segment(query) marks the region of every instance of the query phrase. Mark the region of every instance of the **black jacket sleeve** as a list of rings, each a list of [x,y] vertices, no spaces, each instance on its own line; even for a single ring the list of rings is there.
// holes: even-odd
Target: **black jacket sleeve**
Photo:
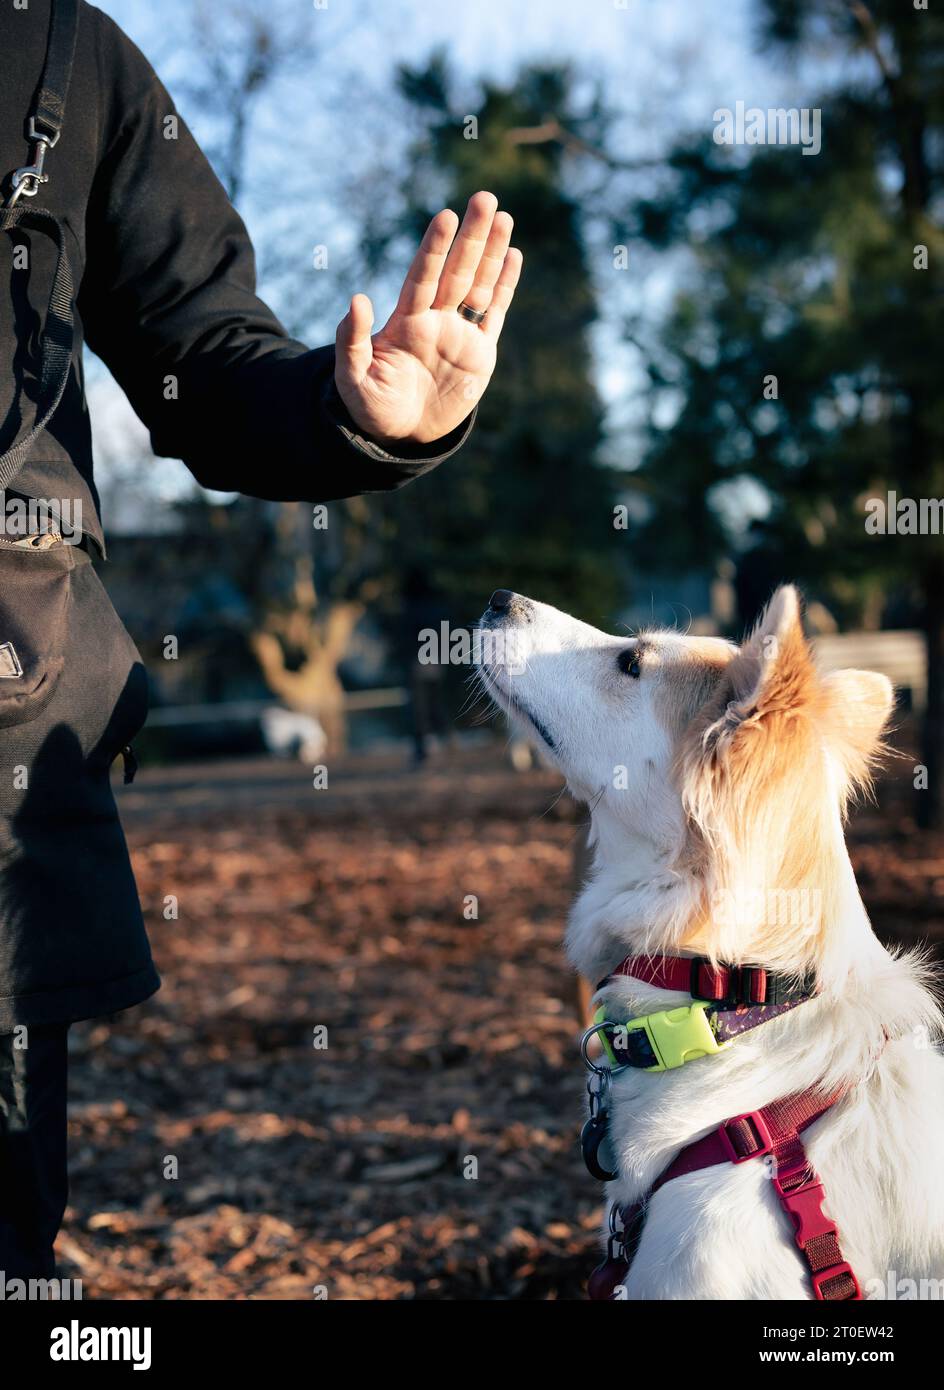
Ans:
[[[203,485],[269,499],[320,501],[399,486],[427,471],[461,445],[471,428],[473,415],[448,437],[398,457],[359,435],[334,386],[334,347],[311,350],[293,340],[255,292],[254,254],[244,225],[145,57],[111,20],[88,5],[82,15],[99,26],[101,154],[91,190],[86,222],[87,263],[78,303],[88,342],[109,366],[149,431],[156,454],[182,458]]]

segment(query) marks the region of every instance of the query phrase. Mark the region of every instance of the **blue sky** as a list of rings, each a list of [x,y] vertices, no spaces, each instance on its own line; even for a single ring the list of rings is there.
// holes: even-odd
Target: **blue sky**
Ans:
[[[507,80],[525,63],[568,60],[588,83],[602,80],[609,105],[621,114],[613,135],[624,157],[659,157],[682,130],[711,129],[714,110],[742,100],[749,105],[811,105],[830,75],[828,50],[813,69],[793,70],[758,53],[755,40],[757,0],[449,0],[279,0],[264,7],[315,49],[311,62],[296,65],[267,95],[252,120],[245,195],[239,202],[260,255],[261,290],[290,321],[293,305],[279,302],[277,284],[267,282],[266,265],[273,259],[310,258],[313,242],[337,248],[335,281],[319,286],[301,331],[312,344],[329,340],[353,290],[371,292],[379,321],[388,313],[395,287],[348,283],[344,275],[345,254],[359,234],[358,197],[384,196],[384,181],[412,134],[393,91],[392,73],[397,62],[417,63],[436,46],[444,46],[472,105],[480,78]],[[189,100],[185,86],[205,73],[205,41],[193,35],[201,11],[208,16],[218,45],[225,45],[237,2],[224,6],[205,0],[105,0],[101,5],[150,57],[201,142],[213,142],[213,114]],[[90,402],[106,502],[128,495],[127,479],[140,476],[147,436],[101,368],[91,373]],[[595,340],[598,383],[618,427],[630,419],[642,375],[614,324],[602,323]],[[650,263],[630,290],[631,307],[656,314],[673,292],[676,265]],[[179,495],[191,485],[182,464],[161,462],[146,469],[152,504]]]

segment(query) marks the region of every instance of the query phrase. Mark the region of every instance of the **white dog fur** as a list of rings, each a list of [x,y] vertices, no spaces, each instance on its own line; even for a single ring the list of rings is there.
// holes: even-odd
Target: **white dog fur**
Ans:
[[[572,911],[566,945],[574,967],[590,981],[602,980],[629,952],[684,954],[816,975],[817,998],[741,1037],[719,1054],[662,1074],[623,1070],[612,1084],[610,1127],[619,1173],[606,1195],[626,1206],[639,1199],[680,1149],[728,1118],[807,1088],[849,1088],[843,1099],[804,1133],[808,1156],[825,1184],[826,1206],[866,1297],[941,1297],[944,1291],[944,1061],[937,1048],[942,1020],[919,955],[892,955],[876,940],[860,897],[844,841],[843,814],[849,794],[864,785],[893,701],[886,678],[867,672],[818,673],[803,633],[797,591],[783,586],[744,646],[662,630],[634,638],[609,636],[543,604],[516,595],[489,609],[481,627],[506,639],[505,649],[488,648],[479,663],[484,684],[498,704],[550,750],[575,796],[590,806],[594,868]],[[632,1299],[811,1299],[809,1273],[761,1160],[711,1167],[672,1181],[654,1195],[623,1295]],[[611,1018],[636,1016],[686,1003],[690,997],[619,976],[597,995]]]

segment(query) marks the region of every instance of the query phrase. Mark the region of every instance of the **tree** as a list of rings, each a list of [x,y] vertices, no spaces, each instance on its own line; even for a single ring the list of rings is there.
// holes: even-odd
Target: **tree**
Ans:
[[[473,112],[463,110],[441,54],[422,68],[402,70],[399,84],[419,129],[403,188],[403,206],[395,223],[374,237],[375,258],[396,242],[399,233],[414,239],[441,199],[459,207],[479,187],[493,190],[515,218],[514,243],[524,252],[525,268],[500,344],[500,365],[480,408],[475,432],[461,454],[404,496],[391,497],[383,505],[389,547],[395,547],[394,584],[385,586],[389,607],[397,602],[403,575],[423,570],[431,587],[450,602],[456,621],[469,621],[483,608],[493,587],[507,586],[583,614],[598,623],[610,620],[620,589],[613,522],[614,491],[620,476],[599,462],[603,410],[592,381],[589,332],[598,312],[583,245],[578,207],[565,188],[565,148],[557,141],[537,143],[521,140],[520,131],[541,124],[552,111],[572,130],[598,138],[598,117],[574,112],[568,73],[553,69],[526,69],[509,88],[486,84]]]
[[[888,492],[915,500],[944,498],[944,410],[937,385],[944,243],[939,223],[944,126],[944,21],[933,13],[883,0],[870,4],[832,0],[761,0],[762,41],[804,54],[839,53],[849,76],[822,96],[822,150],[807,158],[795,147],[760,146],[732,152],[706,137],[679,145],[670,157],[671,189],[635,204],[635,232],[662,247],[691,244],[697,261],[692,282],[678,297],[669,320],[648,344],[653,403],[675,414],[668,427],[652,430],[641,476],[653,506],[640,543],[663,555],[695,547],[707,562],[739,542],[730,517],[742,512],[748,482],[760,488],[770,507],[751,532],[763,542],[752,561],[771,578],[796,577],[848,619],[879,616],[890,594],[913,606],[926,636],[929,686],[922,755],[929,771],[929,788],[918,801],[924,823],[944,822],[944,536],[874,533]]]

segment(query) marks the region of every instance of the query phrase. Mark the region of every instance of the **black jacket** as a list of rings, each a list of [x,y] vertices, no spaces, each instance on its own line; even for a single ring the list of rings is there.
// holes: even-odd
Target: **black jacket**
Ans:
[[[109,779],[110,763],[140,727],[146,713],[146,681],[137,651],[109,603],[90,557],[104,551],[82,378],[81,336],[105,359],[149,429],[156,453],[182,458],[205,485],[271,499],[319,501],[399,486],[428,469],[463,441],[471,419],[446,439],[399,459],[358,435],[333,386],[333,348],[310,351],[291,339],[254,291],[253,253],[244,228],[184,124],[167,125],[175,107],[141,54],[106,16],[81,3],[74,65],[62,137],[46,158],[50,180],[35,200],[63,224],[75,286],[77,333],[65,394],[12,484],[16,492],[57,504],[81,502],[85,544],[21,550],[0,535],[0,1033],[20,1024],[59,1024],[139,1003],[159,987]],[[36,413],[38,345],[55,268],[54,242],[37,225],[0,231],[0,346],[8,367],[0,375],[0,457],[24,438]],[[0,174],[28,164],[25,124],[44,63],[50,0],[30,0],[26,9],[0,8]]]

